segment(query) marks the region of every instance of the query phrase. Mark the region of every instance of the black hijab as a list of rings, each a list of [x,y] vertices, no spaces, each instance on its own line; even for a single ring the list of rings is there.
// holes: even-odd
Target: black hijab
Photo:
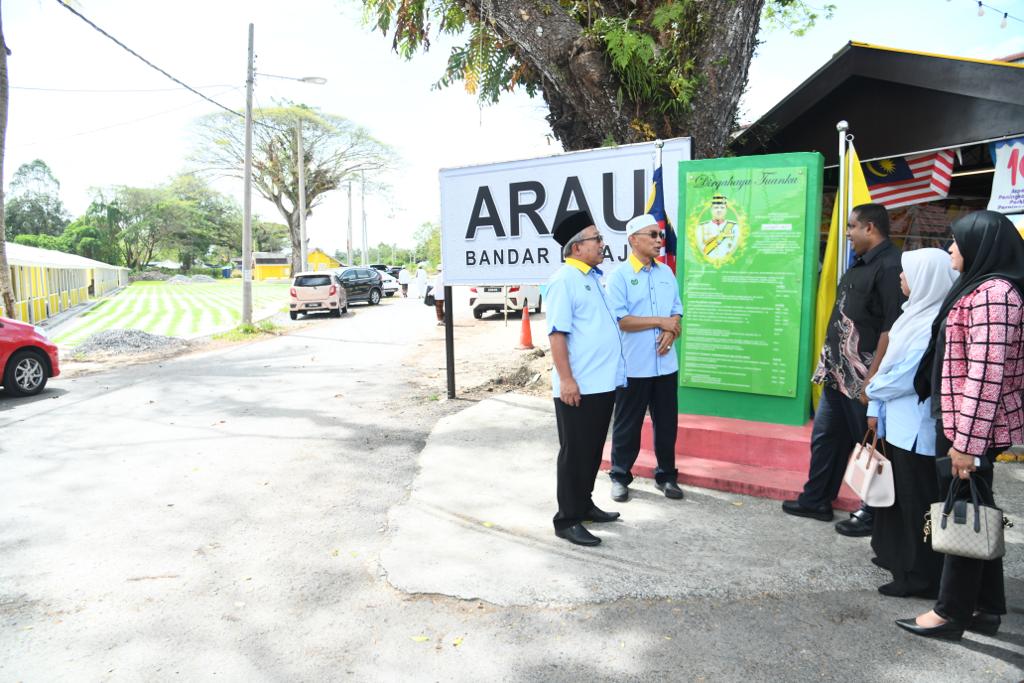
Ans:
[[[961,298],[972,292],[985,281],[998,278],[1006,280],[1016,287],[1019,293],[1024,298],[1024,239],[1007,217],[1001,213],[990,211],[977,211],[960,218],[952,224],[953,237],[963,258],[963,271],[945,299],[932,325],[932,337],[914,378],[914,385],[921,402],[932,396],[932,380],[937,344],[944,347],[944,339],[940,339],[940,332],[944,336],[944,324],[950,311]]]

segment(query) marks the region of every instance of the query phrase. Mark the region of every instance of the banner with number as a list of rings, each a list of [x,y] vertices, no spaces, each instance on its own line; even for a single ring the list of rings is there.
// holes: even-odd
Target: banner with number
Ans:
[[[993,143],[989,150],[994,160],[995,170],[991,197],[987,209],[1007,214],[1024,214],[1024,137]]]

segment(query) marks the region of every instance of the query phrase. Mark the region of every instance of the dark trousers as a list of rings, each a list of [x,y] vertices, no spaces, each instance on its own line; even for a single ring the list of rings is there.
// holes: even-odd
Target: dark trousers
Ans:
[[[857,400],[848,398],[836,389],[825,385],[813,423],[811,441],[811,456],[807,481],[798,501],[802,506],[815,509],[830,508],[832,502],[838,495],[849,456],[855,444],[861,440],[867,428],[866,417],[866,407]]]
[[[444,321],[444,299],[435,299],[435,306],[436,316],[439,323]]]
[[[977,611],[1001,615],[1006,613],[1005,591],[1002,558],[988,561],[945,554],[943,564],[938,599],[933,610],[942,618],[965,622]],[[996,448],[982,456],[983,466],[972,475],[984,481],[988,491],[992,490],[995,457],[1004,449]],[[939,418],[937,428],[936,451],[938,457],[945,456],[952,445],[944,433]],[[953,478],[947,464],[945,471],[937,471],[943,500],[944,501]],[[961,483],[958,497],[970,498],[970,488]]]
[[[614,406],[615,391],[583,395],[579,406],[574,407],[564,403],[558,398],[554,399],[557,427],[560,447],[557,462],[557,493],[558,511],[553,520],[556,530],[566,529],[583,521],[593,504],[592,495]]]
[[[930,505],[943,498],[937,481],[934,457],[920,455],[886,443],[892,468],[895,490],[895,503],[891,507],[875,509],[871,544],[879,563],[892,573],[894,588],[913,594],[932,596],[937,594],[944,556],[933,551],[930,544],[923,536],[924,517]]]
[[[655,478],[658,483],[677,482],[678,472],[675,466],[675,450],[678,422],[678,372],[662,376],[641,378],[628,378],[627,386],[616,391],[611,458],[612,464],[610,475],[612,479],[627,485],[633,481],[631,470],[638,455],[644,418],[649,409],[653,427],[655,452],[657,463]]]

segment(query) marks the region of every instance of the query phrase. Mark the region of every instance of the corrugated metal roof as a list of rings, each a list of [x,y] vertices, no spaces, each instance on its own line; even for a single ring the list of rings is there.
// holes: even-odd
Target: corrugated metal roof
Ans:
[[[101,268],[114,268],[122,270],[129,270],[121,266],[116,266],[77,255],[53,250],[42,249],[10,242],[6,242],[5,246],[9,265],[30,266],[46,266],[64,268],[80,268],[84,269]]]

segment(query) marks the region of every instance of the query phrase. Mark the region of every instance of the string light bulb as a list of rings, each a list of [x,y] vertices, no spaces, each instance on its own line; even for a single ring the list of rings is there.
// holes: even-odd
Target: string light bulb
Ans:
[[[1000,28],[1005,29],[1007,26],[1008,13],[1004,12],[1003,16],[1000,22]]]
[[[979,17],[983,17],[985,13],[984,8],[984,7],[981,0],[978,0],[978,7],[977,14]]]

